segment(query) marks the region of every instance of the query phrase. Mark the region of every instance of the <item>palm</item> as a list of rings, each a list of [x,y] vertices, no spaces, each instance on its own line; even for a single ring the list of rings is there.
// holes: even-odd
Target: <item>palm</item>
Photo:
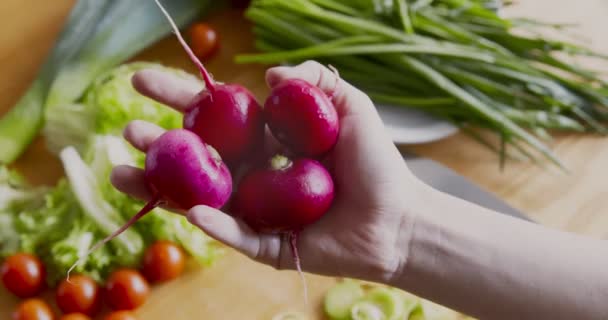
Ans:
[[[404,177],[398,172],[404,170],[403,161],[390,141],[373,136],[373,132],[382,135],[379,131],[369,127],[370,119],[362,119],[361,114],[341,118],[342,134],[333,152],[330,156],[337,187],[337,194],[331,210],[319,221],[302,232],[299,245],[303,268],[312,272],[336,275],[334,270],[339,270],[339,276],[346,275],[353,276],[360,269],[357,265],[377,265],[390,270],[396,268],[398,262],[394,257],[399,256],[389,254],[393,249],[401,222],[401,217],[393,213],[401,207],[399,203],[391,203],[392,199],[402,199]],[[392,196],[397,190],[401,191],[399,197]],[[336,264],[329,267],[328,263]],[[280,263],[290,263],[289,260]]]

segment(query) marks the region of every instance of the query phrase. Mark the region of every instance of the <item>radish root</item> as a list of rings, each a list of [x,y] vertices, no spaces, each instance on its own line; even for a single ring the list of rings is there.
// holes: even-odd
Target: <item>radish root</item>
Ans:
[[[69,269],[67,273],[67,282],[70,283],[70,274],[77,266],[85,261],[91,253],[95,251],[105,244],[118,236],[126,230],[141,218],[154,209],[163,203],[162,197],[158,194],[153,196],[151,200],[136,214],[129,219],[124,225],[113,233],[97,243],[92,247],[72,265]]]
[[[296,266],[297,271],[300,277],[303,287],[303,292],[305,305],[308,306],[309,302],[308,301],[308,289],[307,282],[301,268],[301,264],[297,247],[298,232],[289,232],[287,235],[292,253],[293,255],[294,263]]]

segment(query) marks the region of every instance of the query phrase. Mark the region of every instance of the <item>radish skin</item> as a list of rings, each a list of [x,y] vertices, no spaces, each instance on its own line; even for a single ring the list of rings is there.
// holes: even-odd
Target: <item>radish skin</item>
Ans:
[[[153,193],[161,194],[170,206],[185,210],[189,209],[197,205],[205,205],[215,208],[221,208],[226,203],[232,192],[232,180],[230,172],[217,153],[213,148],[205,144],[196,134],[184,129],[174,129],[163,134],[152,143],[147,152],[145,163],[145,179]]]
[[[330,174],[318,161],[310,159],[297,159],[293,161],[281,155],[272,158],[269,166],[252,171],[245,175],[239,185],[234,202],[236,214],[255,230],[259,232],[270,233],[281,233],[299,231],[322,217],[331,206],[334,196],[334,184]]]
[[[337,141],[339,132],[339,121],[337,112],[329,96],[317,87],[301,79],[289,79],[281,82],[272,89],[271,93],[265,102],[264,111],[268,125],[276,139],[295,153],[302,156],[316,157],[321,156],[331,150]]]
[[[217,86],[213,92],[204,90],[195,97],[187,108],[184,116],[183,127],[196,133],[207,143],[216,148],[224,160],[234,166],[263,146],[265,121],[264,122],[263,110],[250,91],[239,85],[227,84]]]

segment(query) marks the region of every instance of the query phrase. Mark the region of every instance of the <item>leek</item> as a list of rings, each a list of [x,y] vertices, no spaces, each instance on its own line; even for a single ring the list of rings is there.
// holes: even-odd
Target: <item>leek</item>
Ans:
[[[14,107],[4,116],[0,120],[0,163],[11,163],[21,154],[34,138],[43,122],[43,110],[45,99],[54,78],[60,68],[79,51],[81,44],[92,35],[98,22],[113,1],[81,0],[74,6],[62,31],[57,42],[43,65],[37,77]]]
[[[94,36],[84,44],[83,50],[60,71],[52,86],[46,104],[46,113],[52,113],[56,105],[73,103],[78,100],[96,77],[102,73],[126,60],[165,36],[171,31],[168,25],[162,23],[164,18],[158,11],[154,2],[149,0],[132,0],[128,1],[120,1],[112,7],[101,21]],[[208,2],[199,0],[173,0],[167,4],[168,8],[172,13],[177,25],[183,26],[198,15]]]
[[[80,105],[79,101],[94,79],[105,71],[125,61],[168,34],[170,30],[151,0],[79,0],[73,10],[55,47],[45,63],[38,77],[9,113],[0,120],[0,163],[9,164],[16,160],[24,151],[38,133],[42,126],[46,117],[58,109],[66,109],[64,105],[73,105],[76,111]],[[167,8],[173,12],[176,23],[181,27],[199,15],[212,2],[208,0],[174,0],[167,3]]]
[[[563,56],[587,56],[607,60],[608,56],[580,46],[543,37],[520,34],[521,20],[503,18],[494,11],[496,0],[365,0],[349,1],[327,0],[255,0],[245,14],[253,24],[257,53],[237,55],[236,63],[292,64],[311,59],[335,66],[345,79],[361,88],[377,103],[386,103],[419,109],[459,126],[476,140],[481,141],[472,128],[488,129],[501,140],[500,147],[491,146],[501,154],[520,153],[533,160],[540,156],[563,166],[546,142],[551,130],[608,134],[608,84],[599,72],[574,65]]]

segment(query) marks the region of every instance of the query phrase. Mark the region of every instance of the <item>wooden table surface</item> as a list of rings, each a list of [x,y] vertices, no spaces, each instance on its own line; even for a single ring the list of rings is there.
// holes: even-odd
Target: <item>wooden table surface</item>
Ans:
[[[585,135],[566,135],[557,138],[551,145],[571,171],[570,175],[525,164],[509,164],[504,172],[499,170],[497,157],[462,135],[456,135],[443,141],[415,147],[401,147],[434,159],[450,167],[524,211],[533,219],[546,225],[596,237],[608,237],[608,138]],[[206,270],[194,269],[178,280],[156,288],[149,301],[138,313],[141,319],[270,319],[273,314],[287,310],[306,310],[321,319],[319,306],[323,293],[333,284],[333,279],[308,275],[312,303],[308,308],[302,303],[300,281],[293,272],[278,272],[250,261],[230,250],[227,255],[213,267]],[[0,79],[0,114],[9,109],[34,78],[37,70],[54,41],[75,0],[1,0],[0,5],[0,69],[3,75]],[[547,21],[579,23],[573,34],[598,50],[608,53],[608,39],[604,39],[604,31],[608,29],[608,2],[601,0],[520,0],[516,6],[507,10],[504,14],[534,17]],[[220,31],[223,46],[219,55],[207,64],[216,79],[246,84],[260,98],[267,93],[263,78],[264,67],[235,65],[232,61],[234,53],[251,51],[251,37],[248,31],[248,24],[235,12],[225,12],[208,18]],[[45,151],[43,139],[38,139],[17,163],[17,167],[33,182],[51,184],[63,174],[60,163]],[[164,40],[138,56],[136,60],[152,60],[196,72],[172,37]],[[0,319],[7,319],[18,300],[0,288]],[[608,65],[595,65],[596,69],[608,72]]]

